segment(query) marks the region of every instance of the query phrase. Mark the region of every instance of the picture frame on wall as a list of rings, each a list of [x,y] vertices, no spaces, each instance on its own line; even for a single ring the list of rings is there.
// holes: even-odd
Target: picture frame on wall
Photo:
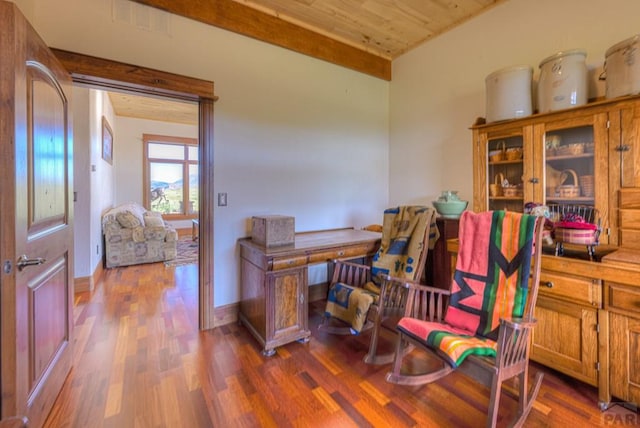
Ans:
[[[113,132],[105,116],[102,116],[102,158],[111,165],[113,161]]]

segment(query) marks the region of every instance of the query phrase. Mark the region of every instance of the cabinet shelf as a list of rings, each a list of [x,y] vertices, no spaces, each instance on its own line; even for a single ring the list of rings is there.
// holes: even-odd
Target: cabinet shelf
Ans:
[[[586,159],[593,158],[595,154],[591,153],[583,153],[585,154],[573,155],[551,156],[546,156],[546,161],[562,161],[567,160]]]
[[[547,202],[557,202],[574,203],[578,203],[593,204],[594,202],[594,198],[592,197],[578,197],[566,198],[551,196],[547,196],[547,199],[546,197]]]
[[[521,164],[523,163],[523,159],[521,157],[520,159],[514,160],[513,160],[491,161],[487,163],[490,165],[506,165]]]
[[[490,200],[494,200],[513,201],[521,201],[525,198],[522,196],[515,196],[511,197],[503,196],[496,196],[494,197],[489,197]]]

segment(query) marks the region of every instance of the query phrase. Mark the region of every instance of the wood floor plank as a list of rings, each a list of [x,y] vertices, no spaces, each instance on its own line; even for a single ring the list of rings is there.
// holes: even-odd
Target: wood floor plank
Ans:
[[[368,334],[341,337],[317,331],[317,326],[324,310],[323,302],[313,302],[309,308],[312,337],[309,343],[296,342],[277,348],[276,356],[266,357],[261,354],[261,346],[240,324],[230,324],[208,331],[198,332],[197,265],[168,267],[161,263],[106,270],[94,291],[79,293],[74,300],[74,366],[44,426],[53,428],[240,427],[483,427],[489,390],[456,372],[435,383],[419,387],[397,386],[384,381],[390,366],[367,365],[362,360],[368,348]],[[540,394],[524,427],[591,427],[611,425],[610,421],[640,420],[636,415],[618,406],[604,414],[598,410],[596,388],[532,363],[530,377],[542,370],[545,374]],[[515,389],[511,384],[502,393],[498,426],[506,427],[516,410]],[[432,366],[436,363],[413,354],[410,361],[416,370]],[[392,346],[390,341],[383,341],[382,347]]]

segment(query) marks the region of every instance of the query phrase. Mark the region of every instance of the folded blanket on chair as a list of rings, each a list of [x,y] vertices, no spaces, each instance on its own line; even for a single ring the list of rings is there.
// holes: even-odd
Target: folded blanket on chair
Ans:
[[[377,301],[379,294],[359,287],[355,287],[341,283],[336,283],[329,290],[325,312],[334,317],[351,324],[351,334],[359,334],[366,322],[368,310],[371,304]]]
[[[345,284],[335,284],[329,291],[325,312],[327,316],[335,317],[351,324],[352,333],[357,334],[361,331],[365,323],[370,305],[377,301],[380,290],[379,273],[407,279],[420,280],[414,274],[421,271],[419,265],[424,245],[423,239],[429,227],[429,248],[433,248],[439,235],[435,220],[437,214],[433,208],[420,206],[403,206],[385,210],[384,215],[381,245],[373,259],[371,270],[372,282],[367,283],[363,288],[355,287]]]
[[[399,330],[423,342],[443,355],[453,367],[457,367],[469,354],[496,355],[496,343],[500,318],[510,319],[522,316],[526,302],[532,252],[532,240],[536,217],[510,212],[496,211],[476,214],[466,211],[461,217],[459,229],[460,244],[449,304],[444,323],[430,322],[404,317],[398,324]]]
[[[388,208],[384,213],[383,231],[381,245],[373,259],[372,266],[372,276],[374,284],[378,284],[377,277],[380,273],[406,279],[419,280],[415,275],[423,250],[423,238],[428,227],[429,230],[428,248],[432,250],[439,236],[439,232],[436,225],[436,211],[432,208],[421,206],[402,206],[394,208]]]

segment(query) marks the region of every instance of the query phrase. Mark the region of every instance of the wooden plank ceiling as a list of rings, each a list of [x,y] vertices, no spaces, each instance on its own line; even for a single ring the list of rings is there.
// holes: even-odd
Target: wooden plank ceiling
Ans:
[[[140,3],[283,47],[387,80],[391,80],[391,61],[400,55],[479,14],[489,8],[507,0],[206,0],[133,0]]]
[[[117,92],[109,92],[109,98],[113,107],[114,113],[118,116],[159,121],[197,126],[198,122],[198,104],[186,102],[174,101],[153,97],[141,96]]]

